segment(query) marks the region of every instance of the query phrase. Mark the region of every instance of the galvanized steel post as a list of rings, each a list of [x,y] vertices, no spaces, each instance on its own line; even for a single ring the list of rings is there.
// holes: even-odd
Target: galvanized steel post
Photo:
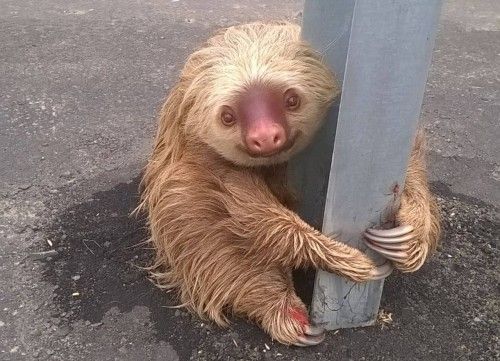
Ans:
[[[394,205],[394,185],[404,185],[404,176],[412,143],[416,130],[441,7],[441,0],[306,0],[304,12],[302,36],[323,54],[342,85],[341,104],[332,107],[324,126],[311,146],[290,163],[290,176],[301,197],[299,212],[304,219],[327,234],[335,234],[345,243],[366,250],[360,234],[369,226],[380,223],[388,216],[390,205]],[[356,284],[323,271],[317,271],[311,313],[313,321],[330,329],[362,326],[374,324],[378,310],[384,281]],[[381,262],[380,256],[369,254]]]

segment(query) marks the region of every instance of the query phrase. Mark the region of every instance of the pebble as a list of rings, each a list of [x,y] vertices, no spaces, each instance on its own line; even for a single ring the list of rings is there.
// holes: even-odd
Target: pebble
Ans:
[[[68,335],[70,331],[70,328],[67,326],[61,326],[56,332],[56,334],[57,336],[62,338]]]
[[[6,324],[2,321],[0,321],[0,327],[4,327],[5,325]]]
[[[71,277],[73,279],[71,280],[77,281],[82,277],[79,275],[75,275]]]

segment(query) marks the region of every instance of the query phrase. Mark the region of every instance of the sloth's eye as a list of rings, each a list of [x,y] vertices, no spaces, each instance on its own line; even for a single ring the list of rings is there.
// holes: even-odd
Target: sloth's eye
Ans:
[[[288,90],[285,94],[285,105],[288,110],[297,110],[300,105],[300,97],[292,90]]]
[[[227,108],[223,110],[221,114],[221,122],[226,126],[231,126],[235,123],[236,119],[234,115],[230,109]]]

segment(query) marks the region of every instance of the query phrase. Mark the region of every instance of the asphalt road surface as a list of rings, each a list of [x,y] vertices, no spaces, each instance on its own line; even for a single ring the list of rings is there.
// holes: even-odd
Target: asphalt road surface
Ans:
[[[217,28],[253,20],[278,19],[300,19],[301,1],[159,1],[104,0],[96,1],[32,0],[28,1],[0,0],[0,360],[469,360],[493,360],[499,358],[499,318],[500,310],[498,246],[499,237],[500,177],[499,123],[500,105],[500,2],[496,0],[450,0],[445,3],[423,106],[422,121],[429,133],[431,181],[445,216],[445,231],[442,248],[427,265],[414,275],[392,274],[387,281],[381,307],[393,317],[391,325],[329,332],[323,345],[308,349],[289,348],[271,341],[260,329],[237,318],[230,329],[222,329],[175,308],[175,296],[158,291],[146,278],[146,272],[139,267],[149,263],[151,253],[139,243],[146,237],[143,221],[127,216],[137,203],[137,181],[151,146],[157,109],[188,54]]]

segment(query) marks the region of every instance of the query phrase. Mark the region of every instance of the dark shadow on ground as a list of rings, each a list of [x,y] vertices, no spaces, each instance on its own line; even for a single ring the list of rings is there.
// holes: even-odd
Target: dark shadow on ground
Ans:
[[[209,360],[226,359],[290,358],[302,360],[367,359],[411,360],[416,359],[468,359],[486,352],[493,356],[498,316],[492,316],[498,307],[494,302],[494,294],[498,291],[494,277],[497,252],[494,235],[498,225],[491,221],[488,207],[471,199],[460,199],[451,193],[444,184],[435,185],[441,197],[446,199],[441,202],[445,213],[456,212],[452,220],[445,218],[444,250],[419,272],[411,275],[394,274],[387,279],[381,307],[394,315],[395,323],[383,329],[379,326],[353,330],[342,330],[338,334],[328,333],[325,343],[311,350],[295,349],[276,344],[255,326],[236,319],[231,329],[222,329],[211,324],[201,326],[202,321],[180,310],[164,307],[175,304],[175,297],[160,291],[147,279],[147,272],[139,267],[149,265],[153,254],[142,242],[147,238],[144,221],[130,216],[138,201],[138,177],[129,182],[119,184],[112,189],[94,194],[92,199],[63,210],[46,232],[55,243],[60,256],[46,264],[44,279],[58,286],[55,301],[70,323],[75,318],[99,323],[110,308],[116,306],[123,312],[129,312],[134,306],[143,305],[148,307],[157,337],[170,343],[182,359],[205,359],[192,351],[203,349]],[[314,275],[310,273],[300,275],[300,290],[302,295],[310,294]],[[273,349],[266,354],[261,351],[266,342]],[[80,296],[71,296],[75,292],[79,292]]]

